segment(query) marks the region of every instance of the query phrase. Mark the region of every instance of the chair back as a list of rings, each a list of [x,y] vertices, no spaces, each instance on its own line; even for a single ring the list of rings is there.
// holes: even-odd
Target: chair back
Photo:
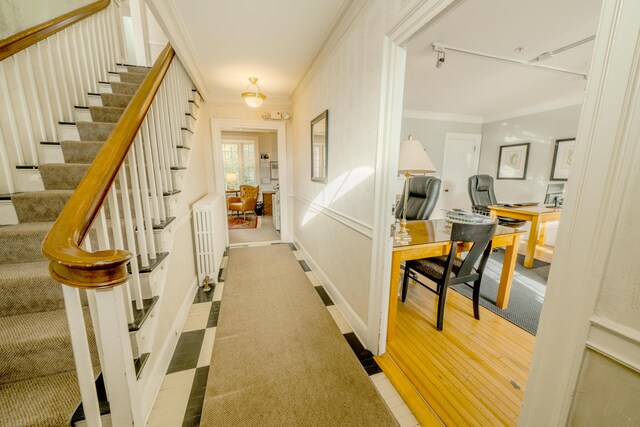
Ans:
[[[474,175],[469,178],[468,183],[468,189],[473,209],[484,208],[488,206],[497,204],[497,200],[494,192],[493,179],[490,175]]]
[[[472,247],[465,258],[457,275],[459,277],[466,276],[470,274],[473,268],[481,257],[480,264],[477,270],[481,275],[482,273],[491,249],[490,243],[493,238],[497,227],[497,223],[485,224],[475,224],[453,223],[451,235],[452,245],[449,257],[449,262],[455,258],[457,250],[457,243],[462,242],[468,242],[473,243]]]
[[[259,191],[259,186],[241,185],[239,189],[240,189],[240,198],[244,200],[247,199],[257,199]]]
[[[407,205],[406,220],[427,220],[433,211],[437,202],[439,196],[441,183],[440,179],[430,176],[413,176],[409,178],[409,195]],[[404,189],[401,198],[396,207],[396,218],[402,218],[404,206]]]

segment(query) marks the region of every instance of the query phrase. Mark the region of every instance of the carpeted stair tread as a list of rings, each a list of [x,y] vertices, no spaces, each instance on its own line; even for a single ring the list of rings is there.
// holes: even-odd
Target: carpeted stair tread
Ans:
[[[111,134],[115,128],[115,123],[89,122],[80,121],[76,123],[81,142],[82,141],[106,141]]]
[[[113,107],[126,108],[129,103],[133,97],[132,95],[117,94],[111,93],[102,93],[100,94],[103,106],[109,107]]]
[[[105,143],[102,141],[65,141],[67,140],[61,142],[61,147],[64,159],[66,163],[92,163],[98,152]]]
[[[37,427],[68,426],[70,417],[80,400],[80,393],[75,370],[8,384],[0,385],[0,425],[16,427]]]
[[[137,73],[125,72],[121,72],[120,74],[119,72],[120,80],[121,82],[130,83],[135,83],[139,84],[143,82],[143,81],[146,77],[146,73]]]
[[[41,253],[41,245],[48,232],[53,224],[53,222],[32,222],[0,227],[0,266],[4,264],[24,263],[43,260]]]
[[[138,89],[140,85],[139,83],[114,82],[113,82],[111,83],[112,93],[117,94],[134,95]]]
[[[39,169],[44,185],[45,189],[50,190],[58,189],[63,190],[74,190],[85,175],[91,164],[83,164],[77,163],[73,164],[63,163],[49,163],[40,165]]]
[[[94,106],[90,106],[89,108],[92,119],[95,122],[111,123],[115,123],[119,120],[121,116],[124,111],[124,108],[114,107]]]
[[[64,302],[60,285],[52,279],[48,269],[50,263],[43,258],[41,261],[36,261],[12,264],[0,264],[0,316],[8,316],[64,309]]]
[[[10,316],[0,318],[0,348],[2,348],[2,358],[0,358],[0,384],[4,384],[74,370],[75,366],[65,309]],[[83,310],[88,333],[89,345],[92,352],[92,359],[97,361],[97,353],[90,320],[89,310],[86,306]]]
[[[74,190],[46,190],[42,191],[14,194],[12,200],[18,219],[20,223],[33,222],[47,222],[55,221],[71,196]]]
[[[127,71],[130,73],[138,73],[147,75],[150,70],[150,68],[141,66],[133,66],[127,65]]]

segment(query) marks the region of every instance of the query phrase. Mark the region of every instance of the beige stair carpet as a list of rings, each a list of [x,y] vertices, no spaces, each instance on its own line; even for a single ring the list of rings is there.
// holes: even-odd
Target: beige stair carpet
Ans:
[[[288,245],[271,245],[258,247],[240,248],[231,250],[225,283],[225,287],[207,385],[201,422],[201,426],[385,426],[397,424],[377,392],[291,251]]]

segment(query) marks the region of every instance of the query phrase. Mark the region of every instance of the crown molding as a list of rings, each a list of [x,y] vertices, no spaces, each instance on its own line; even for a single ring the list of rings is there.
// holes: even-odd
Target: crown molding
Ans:
[[[474,123],[479,124],[483,124],[484,120],[482,116],[469,115],[446,113],[426,111],[405,109],[403,112],[403,118],[417,119],[434,120],[454,122]]]
[[[347,32],[356,19],[370,2],[369,0],[347,0],[340,11],[334,23],[329,29],[325,38],[317,50],[301,78],[295,87],[290,97],[292,99],[306,86],[311,78],[331,54]]]
[[[201,72],[204,69],[199,61],[194,48],[187,35],[185,28],[174,3],[169,0],[146,0],[146,3],[149,8],[168,39],[202,97],[206,101],[209,96],[209,91],[205,82],[206,82]]]
[[[484,123],[490,123],[533,114],[541,113],[568,107],[580,105],[584,102],[584,94],[579,95],[552,101],[516,110],[506,113],[484,116]]]

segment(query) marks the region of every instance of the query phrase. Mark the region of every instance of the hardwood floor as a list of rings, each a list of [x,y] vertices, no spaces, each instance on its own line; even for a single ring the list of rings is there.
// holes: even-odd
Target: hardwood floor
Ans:
[[[479,426],[496,425],[517,425],[531,361],[535,337],[493,313],[481,307],[481,321],[473,319],[472,301],[452,290],[448,291],[444,328],[442,332],[435,330],[436,306],[436,296],[419,285],[411,285],[405,304],[398,302],[397,336],[387,347],[387,352],[444,424],[450,426],[475,425]]]

